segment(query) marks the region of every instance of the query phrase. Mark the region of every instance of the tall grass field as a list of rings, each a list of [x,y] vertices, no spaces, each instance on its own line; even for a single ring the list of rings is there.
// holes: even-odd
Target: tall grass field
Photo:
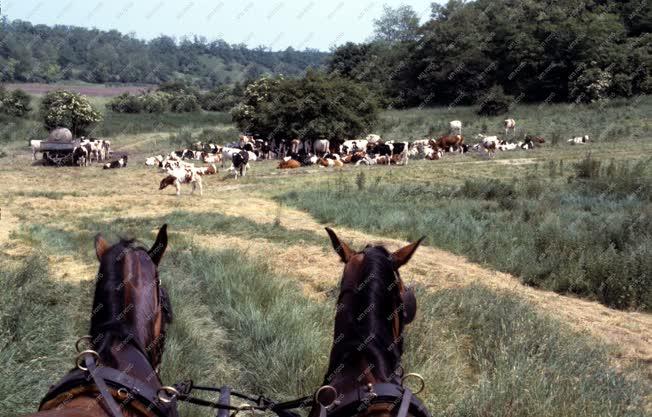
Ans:
[[[169,224],[170,242],[159,269],[163,285],[169,290],[175,318],[168,335],[161,379],[167,384],[190,378],[203,385],[230,385],[237,390],[283,400],[310,394],[321,384],[327,365],[342,266],[331,247],[323,226],[332,227],[355,248],[379,241],[393,248],[424,235],[428,238],[401,274],[417,290],[418,312],[405,337],[404,369],[424,375],[427,389],[420,395],[434,416],[619,416],[644,417],[652,413],[651,320],[652,298],[652,166],[651,97],[602,105],[518,105],[512,110],[518,124],[517,135],[534,134],[545,136],[546,144],[531,151],[502,152],[490,159],[477,154],[447,155],[440,161],[411,160],[407,166],[277,169],[277,161],[253,162],[246,178],[236,181],[224,171],[204,178],[204,196],[192,195],[184,184],[181,197],[157,187],[165,173],[144,165],[145,157],[179,148],[198,140],[226,142],[236,139],[238,132],[226,113],[156,116],[107,114],[98,132],[111,140],[115,151],[129,153],[128,168],[104,171],[101,166],[52,168],[33,163],[26,139],[42,137],[41,124],[35,114],[26,120],[8,120],[0,138],[0,346],[0,416],[12,417],[35,411],[47,389],[73,367],[74,342],[88,331],[97,262],[92,239],[100,231],[111,241],[131,236],[150,246],[160,225]],[[462,119],[466,138],[481,132],[501,134],[502,118],[479,118],[470,107],[384,111],[376,131],[388,138],[406,140],[446,133],[449,120]],[[215,412],[183,404],[179,414],[184,417],[211,417]],[[586,133],[595,140],[586,145],[569,145],[565,139]]]

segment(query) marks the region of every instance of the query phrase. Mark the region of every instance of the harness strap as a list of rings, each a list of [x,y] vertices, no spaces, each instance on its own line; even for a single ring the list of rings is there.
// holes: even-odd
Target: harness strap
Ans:
[[[113,417],[123,417],[120,407],[115,400],[104,380],[97,371],[95,360],[92,356],[86,354],[85,359],[86,366],[95,384],[99,391],[107,412]]]
[[[220,394],[218,404],[223,405],[230,405],[230,399],[231,391],[228,386],[224,386],[220,388]],[[227,408],[219,408],[216,417],[228,417],[229,415]]]
[[[412,398],[412,393],[410,389],[404,387],[404,391],[399,410],[396,417],[406,417],[408,413]]]

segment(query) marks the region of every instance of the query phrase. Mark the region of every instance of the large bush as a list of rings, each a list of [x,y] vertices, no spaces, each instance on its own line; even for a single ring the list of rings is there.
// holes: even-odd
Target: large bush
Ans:
[[[199,102],[195,95],[189,94],[180,93],[178,94],[171,94],[170,99],[170,110],[173,112],[182,113],[195,112],[200,109]]]
[[[367,88],[354,81],[348,80],[335,76],[327,76],[310,71],[303,79],[263,78],[249,84],[245,91],[243,100],[232,112],[234,120],[241,130],[254,132],[272,139],[297,137],[313,139],[321,138],[332,139],[353,138],[371,130],[377,120],[377,101]]]
[[[122,113],[140,113],[143,109],[143,104],[141,98],[137,96],[127,93],[123,93],[113,98],[110,102],[106,104],[107,109],[115,112]]]
[[[2,87],[0,90],[0,112],[12,116],[23,117],[31,111],[31,98],[27,93],[19,89],[9,92]]]
[[[170,100],[170,96],[168,93],[160,92],[156,92],[147,94],[140,97],[142,104],[142,110],[147,113],[162,113],[169,110]]]
[[[40,110],[44,123],[46,129],[51,130],[58,127],[65,127],[71,130],[74,136],[85,135],[89,134],[92,127],[102,120],[102,116],[91,104],[86,97],[77,93],[61,90],[48,92],[44,97],[41,103]]]

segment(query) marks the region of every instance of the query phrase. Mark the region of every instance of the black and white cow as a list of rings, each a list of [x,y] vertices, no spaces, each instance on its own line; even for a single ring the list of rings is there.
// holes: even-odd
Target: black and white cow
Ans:
[[[248,168],[248,164],[250,155],[248,151],[244,150],[239,151],[241,152],[235,153],[232,157],[232,163],[231,167],[226,170],[229,171],[233,171],[236,179],[238,179],[238,174],[243,177],[246,176],[246,172]]]
[[[117,160],[109,162],[105,164],[104,163],[103,169],[127,168],[128,157],[129,156],[125,155],[123,156]]]

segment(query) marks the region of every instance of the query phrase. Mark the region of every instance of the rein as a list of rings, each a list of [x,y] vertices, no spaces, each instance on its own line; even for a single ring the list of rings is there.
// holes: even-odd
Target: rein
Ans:
[[[228,386],[216,387],[198,386],[194,385],[192,379],[173,385],[177,400],[196,405],[218,409],[217,417],[234,417],[240,412],[249,411],[253,417],[256,411],[270,411],[281,417],[299,417],[297,413],[291,410],[319,405],[319,417],[353,416],[363,413],[375,405],[388,405],[391,412],[397,405],[399,407],[396,417],[406,417],[409,413],[416,417],[431,417],[427,409],[416,396],[425,388],[425,382],[420,375],[412,373],[404,376],[400,382],[369,384],[347,393],[339,395],[333,386],[325,385],[319,388],[314,394],[283,402],[276,402],[264,396],[254,397],[231,390]],[[195,397],[190,394],[194,391],[202,391],[219,392],[219,398],[217,402]],[[405,386],[403,382],[412,377],[417,378],[421,383],[419,390],[415,393]],[[320,402],[320,394],[329,391],[334,394],[334,399],[329,403]],[[243,399],[249,403],[238,406],[231,405],[230,400],[231,396]],[[233,411],[229,416],[228,411]]]

